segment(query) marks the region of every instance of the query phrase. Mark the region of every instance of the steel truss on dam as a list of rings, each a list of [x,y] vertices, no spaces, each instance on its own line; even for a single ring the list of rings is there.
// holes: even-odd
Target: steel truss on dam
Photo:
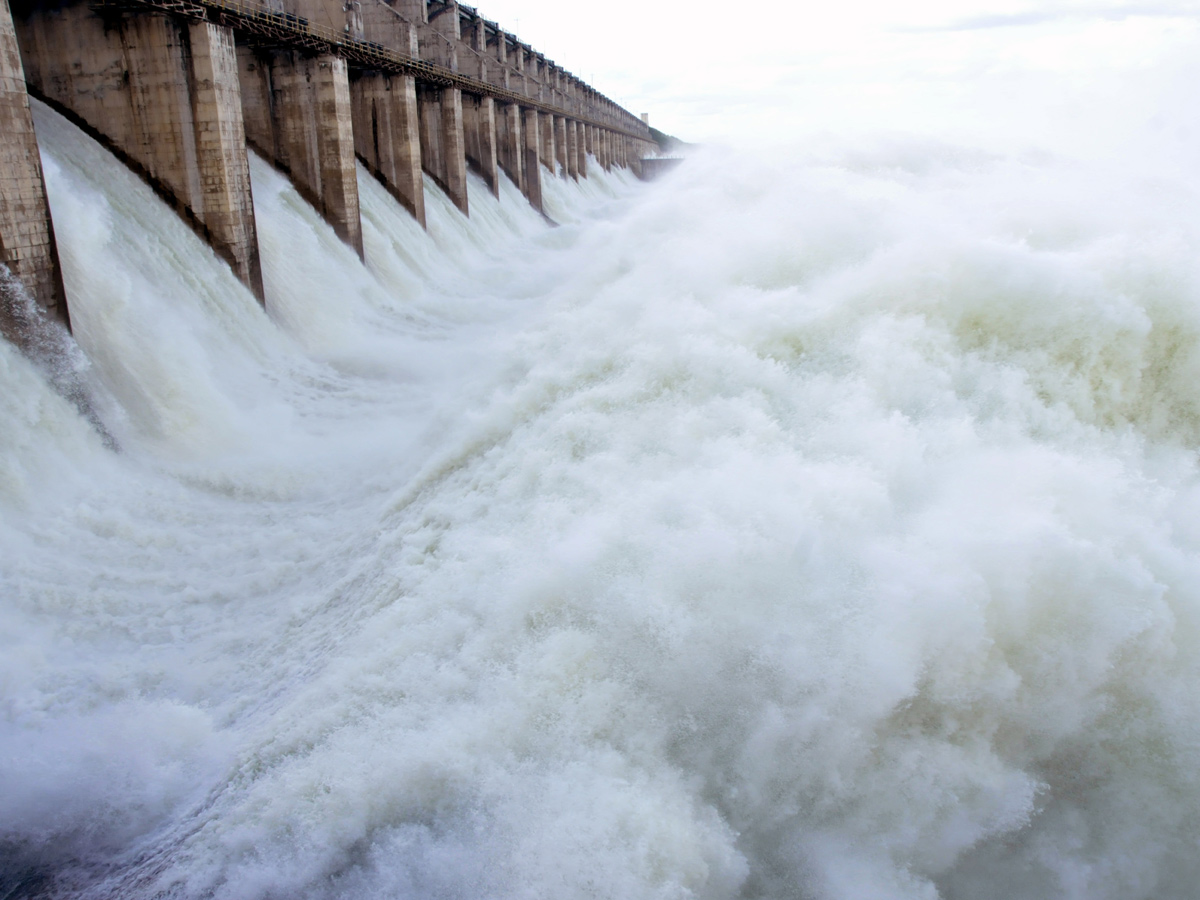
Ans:
[[[503,171],[540,212],[542,178],[553,173],[565,178],[585,178],[589,154],[605,168],[628,167],[641,175],[641,159],[657,148],[645,123],[477,12],[450,0],[64,0],[5,0],[0,7],[0,260],[50,316],[70,326],[28,97],[39,97],[103,143],[154,188],[230,266],[260,301],[264,299],[247,152],[252,147],[286,174],[346,243],[363,255],[355,160],[359,160],[421,223],[425,222],[423,175],[429,175],[467,215],[467,169],[474,169],[497,195]],[[10,295],[0,307],[0,331],[19,344],[30,344],[29,319]]]

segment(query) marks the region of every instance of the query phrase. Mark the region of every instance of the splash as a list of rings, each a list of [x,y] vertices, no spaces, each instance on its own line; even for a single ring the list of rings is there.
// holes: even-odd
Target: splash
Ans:
[[[251,161],[268,296],[265,312],[158,202],[70,127],[38,111],[55,222],[73,212],[61,236],[81,345],[116,402],[123,455],[78,437],[69,409],[22,419],[26,443],[104,475],[56,486],[35,466],[8,466],[29,504],[5,529],[2,819],[3,887],[75,897],[534,898],[1190,898],[1200,871],[1200,558],[1197,385],[1200,368],[1200,244],[1189,177],[1167,183],[1059,158],[997,155],[917,141],[799,147],[782,163],[709,150],[649,189],[592,167],[586,182],[547,181],[548,228],[506,181],[498,202],[473,180],[467,221],[430,186],[428,234],[360,171],[367,263],[362,266],[275,171]],[[6,396],[51,406],[37,373],[0,353]],[[32,458],[9,442],[5,459]]]

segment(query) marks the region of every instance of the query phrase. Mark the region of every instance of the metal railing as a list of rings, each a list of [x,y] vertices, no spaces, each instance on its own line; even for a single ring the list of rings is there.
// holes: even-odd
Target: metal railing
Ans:
[[[243,0],[93,0],[92,7],[100,11],[151,11],[215,23],[280,45],[300,47],[312,51],[334,53],[360,68],[413,76],[419,81],[444,87],[454,87],[471,94],[567,117],[640,140],[649,140],[648,136],[610,122],[537,100],[496,85],[460,74],[447,67],[428,62],[377,43],[356,38],[298,16],[269,8],[260,3]]]

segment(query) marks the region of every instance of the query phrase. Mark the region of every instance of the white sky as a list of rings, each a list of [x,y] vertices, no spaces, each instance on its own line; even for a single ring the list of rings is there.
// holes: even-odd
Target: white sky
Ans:
[[[1017,135],[1035,142],[1106,140],[1138,124],[1189,138],[1200,110],[1193,85],[1200,85],[1200,0],[1034,0],[1025,3],[1008,0],[833,0],[738,4],[668,3],[639,0],[608,0],[601,4],[565,4],[558,0],[478,0],[479,10],[636,113],[650,112],[653,125],[685,139],[782,142],[815,132],[871,129],[986,139]]]

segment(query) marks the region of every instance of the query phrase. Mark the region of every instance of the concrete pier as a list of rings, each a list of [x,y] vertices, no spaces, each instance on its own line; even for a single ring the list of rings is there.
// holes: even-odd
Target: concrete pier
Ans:
[[[0,260],[21,283],[49,318],[69,327],[69,318],[39,154],[14,27],[8,5],[5,0],[0,5]],[[21,309],[15,307],[15,298],[5,298],[0,292],[0,333],[13,342],[28,349],[33,337]]]
[[[102,18],[83,5],[28,9],[16,22],[28,84],[34,92],[73,118],[139,172],[231,266],[237,276],[262,301],[263,291],[242,116],[241,94],[232,30],[207,22],[185,21],[149,13],[115,13]]]
[[[425,222],[424,189],[422,175],[415,76],[374,67],[355,67],[349,72],[355,152],[367,168],[402,205],[424,226]],[[415,58],[419,53],[416,27],[392,6],[378,0],[345,5],[348,12],[354,11],[357,15],[362,38],[376,45],[391,47]],[[329,10],[331,19],[338,10]]]
[[[497,131],[497,154],[499,167],[524,194],[524,146],[522,136],[521,113],[520,106],[515,103],[500,104],[496,117]]]
[[[353,75],[350,85],[351,91],[355,150],[368,169],[401,204],[424,226],[426,222],[416,90],[416,82],[414,76],[374,72],[364,72]]]
[[[553,116],[555,132],[555,159],[558,165],[561,176],[565,179],[570,177],[569,166],[569,150],[567,136],[566,119],[562,116]]]
[[[246,139],[251,146],[289,176],[298,190],[322,215],[340,237],[362,257],[363,249],[354,156],[355,151],[348,71],[344,60],[331,55],[309,56],[293,50],[272,50],[254,51],[241,46],[238,56]]]
[[[499,183],[496,118],[493,98],[463,95],[463,117],[466,158],[468,162],[483,178],[494,196],[499,197]]]
[[[583,157],[581,150],[580,132],[582,127],[574,120],[570,120],[568,124],[568,156],[570,175],[578,181],[581,175],[586,175],[586,166],[581,164]]]
[[[468,213],[465,146],[463,127],[462,94],[459,89],[418,86],[419,133],[423,168],[464,214]]]
[[[540,124],[541,116],[536,109],[525,109],[523,127],[525,138],[525,154],[524,165],[525,195],[533,207],[540,212],[544,212],[541,188],[541,145]]]
[[[555,143],[555,131],[553,121],[553,115],[549,113],[539,113],[539,125],[541,141],[540,150],[540,161],[552,174],[556,174],[556,161],[557,157]]]

